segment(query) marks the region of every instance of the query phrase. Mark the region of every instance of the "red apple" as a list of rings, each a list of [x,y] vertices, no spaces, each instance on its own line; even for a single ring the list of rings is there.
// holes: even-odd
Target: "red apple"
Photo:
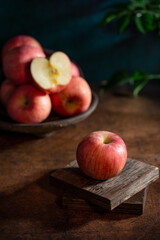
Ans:
[[[3,70],[5,75],[7,79],[9,79],[15,83],[16,84],[23,84],[28,82],[31,77],[30,72],[30,64],[33,59],[37,57],[45,57],[43,50],[30,46],[24,45],[23,46],[17,47],[11,50],[6,53],[3,59]]]
[[[51,94],[51,98],[54,111],[58,113],[59,115],[64,116],[71,116],[79,114],[85,111],[89,108],[91,102],[92,96],[91,89],[89,85],[86,80],[80,77],[73,77],[70,82],[61,92],[53,94]]]
[[[4,56],[8,51],[9,51],[14,48],[24,45],[27,45],[32,46],[38,48],[42,50],[42,47],[40,43],[34,38],[30,36],[24,35],[20,35],[16,36],[12,38],[8,41],[7,41],[3,47],[2,52],[2,60]]]
[[[70,61],[68,57],[65,53],[61,52],[55,52],[50,56],[49,60],[44,58],[35,58],[31,63],[31,72],[33,80],[36,86],[37,86],[42,90],[49,93],[52,92],[58,92],[62,90],[68,84],[71,79],[71,66]]]
[[[71,65],[72,77],[76,77],[80,76],[80,72],[79,69],[75,63],[71,62]]]
[[[18,86],[16,90],[14,91],[9,100],[7,106],[7,110],[10,117],[17,122],[22,123],[37,123],[41,122],[46,119],[49,115],[51,111],[52,106],[51,101],[49,95],[38,90],[33,86],[29,84],[23,84],[25,85]]]
[[[125,144],[121,137],[114,133],[106,131],[95,131],[97,132],[93,132],[84,138],[78,145],[76,155],[78,164],[83,173],[90,177],[95,179],[98,180],[103,180],[114,177],[115,176],[119,174],[124,167],[127,159],[127,149]]]
[[[16,85],[11,81],[10,80],[6,80],[2,82],[0,89],[0,100],[3,105],[6,106],[11,95],[14,91],[16,89]]]

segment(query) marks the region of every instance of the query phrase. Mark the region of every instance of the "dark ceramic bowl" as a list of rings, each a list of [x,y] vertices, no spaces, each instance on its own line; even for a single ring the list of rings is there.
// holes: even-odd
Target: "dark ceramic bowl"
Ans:
[[[71,117],[67,117],[65,118],[58,115],[54,112],[52,111],[49,117],[44,121],[40,123],[36,124],[29,124],[17,123],[15,122],[8,116],[6,111],[3,106],[0,105],[0,129],[7,131],[23,133],[32,134],[38,136],[44,136],[52,134],[53,132],[70,125],[75,124],[85,119],[96,109],[98,102],[98,97],[95,92],[92,91],[92,101],[90,106],[87,111],[78,115]],[[45,52],[48,57],[54,51],[46,49],[45,48]],[[83,78],[84,76],[82,70],[79,67],[81,75]]]

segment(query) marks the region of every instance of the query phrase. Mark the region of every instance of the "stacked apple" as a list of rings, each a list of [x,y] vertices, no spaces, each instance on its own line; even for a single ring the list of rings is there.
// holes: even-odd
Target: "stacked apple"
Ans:
[[[50,114],[52,110],[62,116],[68,117],[79,114],[85,111],[89,108],[92,96],[90,87],[86,80],[81,77],[79,70],[75,63],[72,62],[66,54],[60,51],[53,53],[48,59],[46,56],[40,43],[34,37],[23,35],[19,35],[9,40],[4,46],[2,50],[2,59],[3,71],[6,78],[1,84],[0,93],[0,98],[1,102],[5,107],[10,117],[15,121],[21,123],[38,123],[44,121]]]

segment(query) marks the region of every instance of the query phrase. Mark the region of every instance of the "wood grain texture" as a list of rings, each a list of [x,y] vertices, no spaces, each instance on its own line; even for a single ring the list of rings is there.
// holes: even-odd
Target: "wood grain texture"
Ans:
[[[15,134],[11,132],[0,131],[0,240],[7,240],[82,240],[142,240],[159,240],[160,232],[160,178],[149,186],[144,214],[138,216],[133,214],[115,213],[111,213],[104,211],[82,211],[82,207],[74,211],[61,207],[60,200],[55,188],[50,184],[49,175],[53,169],[57,169],[62,168],[75,159],[75,150],[78,144],[84,136],[96,130],[108,130],[117,133],[123,138],[126,143],[128,151],[128,155],[145,163],[160,167],[160,105],[160,85],[153,87],[145,88],[138,98],[133,98],[132,93],[127,91],[118,89],[113,92],[107,91],[101,95],[99,93],[99,104],[95,111],[85,120],[76,124],[54,132],[52,136],[44,138],[38,138],[31,135],[23,134]]]
[[[115,177],[104,181],[97,181],[90,178],[84,175],[79,168],[76,160],[72,162],[63,169],[59,169],[55,171],[50,175],[52,184],[57,184],[57,187],[61,187],[64,183],[67,189],[68,190],[74,192],[74,194],[80,197],[80,198],[88,200],[95,204],[108,210],[112,210],[119,205],[140,191],[159,178],[159,168],[134,159],[128,158],[125,166],[121,173]]]
[[[112,212],[117,213],[135,214],[139,215],[143,214],[147,197],[148,187],[146,187],[146,188],[136,194],[112,210]],[[77,198],[71,194],[66,193],[61,196],[61,202],[63,207],[68,209],[71,211],[75,211],[78,209],[84,212],[98,211],[101,211],[104,212],[108,210],[102,206],[98,205],[92,204],[92,201],[89,200],[87,201],[83,199]]]

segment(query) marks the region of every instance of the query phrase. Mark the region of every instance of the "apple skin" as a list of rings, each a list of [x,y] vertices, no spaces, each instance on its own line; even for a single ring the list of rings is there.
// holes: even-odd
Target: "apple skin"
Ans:
[[[25,84],[23,85],[17,87],[17,88],[12,94],[8,102],[7,107],[7,111],[9,116],[15,121],[21,123],[28,123],[26,124],[35,123],[39,123],[46,119],[49,115],[51,111],[52,107],[51,101],[49,95],[40,91],[33,86],[29,84]]]
[[[78,145],[76,154],[77,160],[79,167],[85,175],[97,180],[106,180],[106,179],[114,177],[120,173],[124,167],[127,159],[127,149],[125,144],[121,137],[114,133],[106,131],[95,131],[90,134],[83,139]]]
[[[11,50],[6,53],[3,59],[3,68],[4,74],[6,77],[8,79],[12,81],[16,84],[24,84],[30,81],[31,81],[30,66],[31,61],[35,58],[38,57],[45,57],[43,50],[30,46],[26,45],[22,45],[24,46],[17,47]]]
[[[72,77],[79,77],[80,76],[80,72],[78,67],[77,67],[75,63],[71,62],[71,67]]]
[[[85,111],[89,108],[91,102],[92,96],[91,89],[89,85],[86,80],[81,77],[73,77],[69,83],[63,90],[58,93],[55,93],[50,95],[51,97],[53,108],[54,111],[60,115],[65,117],[72,116],[79,114]]]
[[[67,85],[53,85],[51,89],[50,88],[49,93],[53,94],[54,93],[58,93],[62,91],[62,90],[66,88]]]
[[[0,87],[0,100],[3,106],[6,106],[11,95],[14,91],[16,89],[16,85],[11,81],[7,79],[3,81]]]
[[[41,44],[34,38],[30,36],[26,35],[20,35],[16,36],[12,38],[8,41],[5,44],[2,49],[2,59],[3,59],[6,53],[12,49],[17,48],[15,47],[19,47],[23,45],[27,45],[35,47],[40,49],[43,50]]]

